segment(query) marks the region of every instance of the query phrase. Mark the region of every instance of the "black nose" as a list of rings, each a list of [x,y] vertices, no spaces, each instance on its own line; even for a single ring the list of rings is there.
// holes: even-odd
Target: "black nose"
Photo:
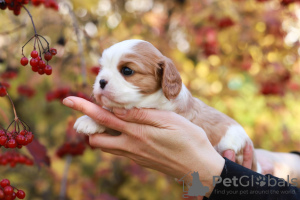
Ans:
[[[101,79],[99,83],[100,83],[100,86],[103,90],[105,86],[106,86],[107,82],[105,79]]]

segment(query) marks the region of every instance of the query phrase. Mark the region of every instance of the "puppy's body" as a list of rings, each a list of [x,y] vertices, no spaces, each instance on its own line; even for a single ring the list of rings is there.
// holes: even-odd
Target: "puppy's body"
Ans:
[[[193,97],[187,89],[182,83],[179,73],[171,60],[161,54],[154,46],[147,42],[140,40],[127,40],[116,44],[104,51],[100,62],[101,66],[101,70],[96,79],[93,92],[97,102],[107,109],[111,109],[114,107],[120,107],[128,109],[135,107],[138,108],[152,108],[172,111],[177,113],[204,129],[210,141],[217,151],[221,153],[225,150],[232,149],[236,154],[236,161],[241,165],[243,160],[243,149],[247,143],[253,144],[242,127],[235,121],[229,117],[213,108],[208,106],[198,99]],[[100,133],[105,131],[105,127],[98,125],[90,117],[84,116],[77,120],[74,127],[78,132],[88,134]],[[252,169],[257,170],[255,155],[254,156]]]

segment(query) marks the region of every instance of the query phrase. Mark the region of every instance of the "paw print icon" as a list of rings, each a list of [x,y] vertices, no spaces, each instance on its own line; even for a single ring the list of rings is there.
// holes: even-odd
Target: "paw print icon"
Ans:
[[[266,185],[266,178],[263,176],[258,176],[260,177],[256,177],[256,183],[255,181],[256,185],[262,186],[261,187],[265,185]]]

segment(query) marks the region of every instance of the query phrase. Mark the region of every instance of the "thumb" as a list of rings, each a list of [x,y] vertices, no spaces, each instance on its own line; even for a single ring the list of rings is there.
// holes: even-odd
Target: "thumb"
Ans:
[[[113,108],[113,112],[116,116],[117,117],[125,121],[130,122],[150,125],[157,126],[167,123],[167,119],[173,118],[172,117],[174,113],[166,111],[151,109],[142,109],[134,108],[130,110],[123,109],[119,108]]]

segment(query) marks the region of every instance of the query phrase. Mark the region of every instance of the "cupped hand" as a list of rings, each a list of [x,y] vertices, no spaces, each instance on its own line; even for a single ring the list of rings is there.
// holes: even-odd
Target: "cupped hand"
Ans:
[[[100,124],[123,133],[118,136],[112,136],[104,133],[100,134],[95,134],[90,136],[90,145],[97,147],[106,152],[127,157],[131,159],[142,166],[156,170],[169,175],[175,178],[180,178],[190,171],[198,171],[202,184],[210,187],[210,193],[213,189],[212,184],[212,177],[221,174],[225,161],[215,150],[210,143],[203,129],[195,125],[183,117],[172,112],[150,109],[134,109],[130,110],[118,109],[113,109],[113,113],[106,110],[93,103],[77,97],[68,97],[62,102],[66,105],[87,115]],[[186,176],[185,181],[191,181],[191,176]]]
[[[248,144],[244,147],[243,152],[243,161],[242,166],[247,167],[245,168],[251,169],[252,164],[253,160],[253,155],[255,152],[257,159],[257,160],[261,167],[261,174],[274,174],[274,163],[273,154],[270,152],[265,150],[259,149],[255,149],[255,151],[253,150],[252,145]],[[234,162],[235,162],[235,152],[232,150],[227,150],[222,153],[223,157],[225,157],[230,160]]]

